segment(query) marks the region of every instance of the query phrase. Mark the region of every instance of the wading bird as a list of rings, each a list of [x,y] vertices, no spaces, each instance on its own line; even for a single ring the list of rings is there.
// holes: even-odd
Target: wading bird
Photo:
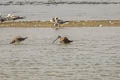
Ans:
[[[60,39],[58,40],[60,41],[58,42],[67,44],[72,42],[74,41],[70,40],[66,37],[64,37],[58,36],[53,42],[53,44],[56,40]]]
[[[29,37],[22,37],[18,36],[14,38],[10,43],[11,44],[18,43],[23,41],[27,39]]]

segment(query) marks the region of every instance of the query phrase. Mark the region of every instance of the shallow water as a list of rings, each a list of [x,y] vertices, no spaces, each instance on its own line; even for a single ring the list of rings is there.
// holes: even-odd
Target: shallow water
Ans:
[[[48,0],[5,0],[0,0],[0,14],[1,12],[3,16],[5,16],[10,13],[11,14],[22,16],[24,16],[27,18],[23,20],[29,20],[27,21],[34,20],[39,20],[44,21],[49,20],[53,17],[57,17],[56,16],[64,20],[94,20],[111,19],[120,19],[120,1],[118,0],[49,0],[52,2],[48,2]]]
[[[92,27],[94,28],[89,27],[85,28],[65,28],[57,30],[57,31],[53,29],[49,28],[1,28],[0,31],[1,32],[0,37],[0,79],[3,80],[120,80],[120,54],[119,56],[120,50],[120,28],[116,27]],[[75,42],[67,45],[57,43],[59,42],[52,43],[52,41],[59,35],[66,36]],[[18,36],[19,35],[24,36],[28,36],[29,38],[22,43],[18,45],[10,45],[9,43],[14,36]]]

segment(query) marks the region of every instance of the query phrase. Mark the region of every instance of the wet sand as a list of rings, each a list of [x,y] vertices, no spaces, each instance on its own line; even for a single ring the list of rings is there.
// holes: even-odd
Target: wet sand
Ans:
[[[120,25],[120,20],[88,20],[84,21],[86,20],[82,20],[80,21],[70,21],[60,25],[62,27],[112,27],[110,26],[114,27],[113,26],[115,27],[119,27]],[[12,21],[10,22],[2,22],[0,23],[0,27],[26,27],[24,28],[31,27],[44,27],[42,28],[54,27],[54,24],[48,21],[13,21],[15,22]]]

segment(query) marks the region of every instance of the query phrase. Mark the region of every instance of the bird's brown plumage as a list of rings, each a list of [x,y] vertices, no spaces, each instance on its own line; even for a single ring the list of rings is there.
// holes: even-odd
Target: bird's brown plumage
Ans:
[[[11,44],[18,42],[21,42],[25,40],[26,39],[28,38],[26,37],[22,37],[18,36],[14,38],[10,43]]]
[[[58,42],[63,43],[67,44],[72,42],[74,41],[70,40],[66,37],[64,37],[58,36],[56,40],[52,41],[55,42],[58,38],[59,40],[60,41]]]

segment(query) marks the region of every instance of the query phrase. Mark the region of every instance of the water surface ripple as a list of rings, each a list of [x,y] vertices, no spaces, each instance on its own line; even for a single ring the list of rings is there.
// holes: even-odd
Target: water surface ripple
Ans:
[[[120,2],[114,2],[116,1],[111,2],[105,1],[99,1],[101,2],[97,1],[91,1],[93,2],[89,1],[56,1],[52,0],[54,1],[50,0],[52,1],[13,1],[1,2],[0,5],[8,6],[9,5],[49,5],[47,4],[51,5],[64,4],[69,4],[67,5],[72,4],[97,4],[95,5],[100,4],[120,4]]]
[[[54,30],[49,28],[1,28],[0,31],[1,32],[0,37],[0,79],[3,80],[120,80],[120,54],[119,56],[120,50],[120,28],[114,27],[109,28],[107,27],[102,28],[100,27],[96,27],[92,28],[86,27],[88,28],[67,28],[61,29],[57,31]],[[74,40],[74,42],[68,45],[60,44],[57,41],[56,43],[52,43],[52,42],[58,35],[67,36],[72,40]],[[21,44],[19,45],[10,45],[9,43],[13,37],[19,35],[24,36],[28,36],[29,38]]]
[[[120,1],[118,0],[0,0],[0,16],[1,14],[4,18],[5,17],[9,14],[17,15],[19,16],[23,16],[26,18],[18,21],[31,21],[37,20],[44,21],[48,20],[47,21],[54,17],[58,17],[63,20],[71,20],[69,21],[75,20],[79,21],[80,20],[113,20],[120,19],[120,9],[119,11],[120,5]]]

